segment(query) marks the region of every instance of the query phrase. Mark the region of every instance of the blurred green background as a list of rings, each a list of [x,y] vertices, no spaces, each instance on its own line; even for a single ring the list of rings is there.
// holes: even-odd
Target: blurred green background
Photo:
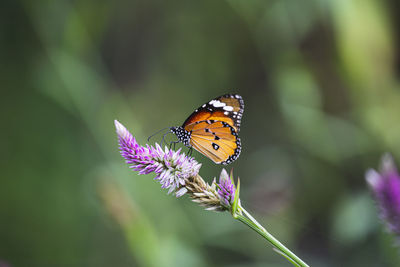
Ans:
[[[178,199],[162,190],[152,175],[140,176],[130,171],[119,154],[113,120],[118,119],[145,145],[147,136],[164,127],[180,125],[193,110],[208,100],[225,93],[240,93],[246,102],[241,132],[243,149],[240,158],[230,166],[241,179],[241,203],[273,234],[312,266],[400,266],[399,249],[393,246],[393,239],[381,225],[364,179],[365,169],[378,167],[380,156],[387,150],[400,162],[400,85],[398,80],[400,68],[400,3],[394,0],[293,0],[119,1],[90,0],[76,1],[6,1],[1,1],[0,14],[1,157],[0,210],[0,266],[291,266],[254,232],[232,219],[228,213],[207,212],[185,197]],[[210,182],[222,169],[195,151],[195,158],[202,163],[201,175]]]

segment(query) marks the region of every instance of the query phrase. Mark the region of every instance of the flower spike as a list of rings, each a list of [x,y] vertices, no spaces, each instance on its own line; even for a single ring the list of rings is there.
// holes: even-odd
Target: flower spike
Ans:
[[[157,143],[155,147],[147,145],[145,146],[140,146],[132,135],[122,124],[115,120],[115,125],[118,136],[121,155],[125,158],[127,164],[129,164],[131,169],[140,173],[138,174],[148,174],[154,172],[156,175],[155,179],[159,181],[162,188],[168,189],[168,193],[175,192],[176,197],[179,197],[186,193],[185,190],[175,191],[185,185],[187,179],[197,175],[201,166],[202,165],[192,158],[188,157],[179,150],[175,152],[165,147],[164,151]]]
[[[220,199],[222,205],[228,209],[230,209],[231,206],[234,200],[235,192],[235,187],[231,178],[225,169],[222,169],[219,180],[218,187],[218,192]]]

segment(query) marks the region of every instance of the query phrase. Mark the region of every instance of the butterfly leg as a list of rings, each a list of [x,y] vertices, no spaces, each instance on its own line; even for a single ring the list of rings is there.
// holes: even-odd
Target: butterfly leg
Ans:
[[[187,152],[188,156],[192,156],[192,151],[193,151],[192,147],[189,147],[188,154]]]
[[[170,143],[169,148],[170,150],[173,146],[173,150],[175,150],[175,147],[176,143],[180,142],[178,141],[173,141],[171,142]]]
[[[163,135],[161,143],[161,148],[163,144],[163,143],[167,144],[167,141],[166,143],[165,138],[168,133],[168,132],[164,134]]]

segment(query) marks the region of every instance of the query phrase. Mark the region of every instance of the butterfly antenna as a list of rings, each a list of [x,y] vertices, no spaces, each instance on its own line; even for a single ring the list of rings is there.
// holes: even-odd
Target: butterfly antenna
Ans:
[[[167,127],[165,128],[164,128],[160,130],[148,137],[147,141],[149,142],[152,137],[157,134],[167,129],[170,129],[172,127]]]

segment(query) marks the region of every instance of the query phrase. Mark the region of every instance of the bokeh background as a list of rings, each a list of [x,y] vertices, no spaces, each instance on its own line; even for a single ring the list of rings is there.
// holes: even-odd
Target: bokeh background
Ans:
[[[400,4],[394,0],[315,0],[299,1],[285,0],[125,1],[85,0],[81,1],[1,1],[0,16],[1,159],[0,198],[0,266],[291,266],[255,233],[225,213],[207,212],[185,197],[178,199],[162,190],[152,175],[140,176],[130,171],[119,154],[113,120],[118,119],[145,145],[147,136],[164,127],[180,125],[193,110],[208,100],[225,93],[240,93],[246,102],[241,132],[243,148],[240,158],[230,166],[241,179],[241,203],[273,234],[312,266],[400,266],[399,249],[379,221],[364,178],[365,171],[370,167],[377,168],[382,154],[388,150],[400,162],[400,85],[398,80],[400,68]],[[194,151],[195,158],[203,164],[201,175],[209,181],[220,173],[221,167]]]

